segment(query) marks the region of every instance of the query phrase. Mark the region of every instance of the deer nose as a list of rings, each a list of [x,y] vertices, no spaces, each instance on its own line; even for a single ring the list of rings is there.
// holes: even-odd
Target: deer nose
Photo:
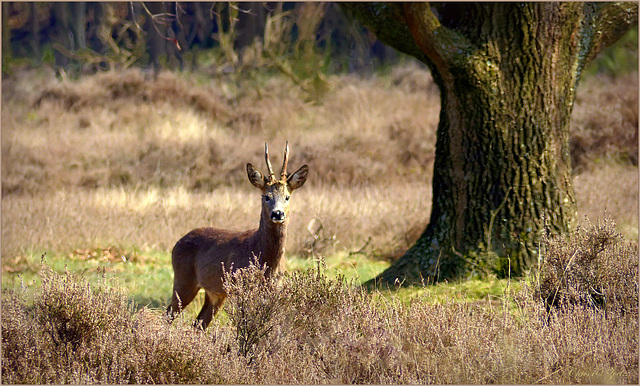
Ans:
[[[271,213],[271,218],[273,222],[280,223],[284,222],[284,221],[286,217],[285,213],[281,210],[276,210]]]

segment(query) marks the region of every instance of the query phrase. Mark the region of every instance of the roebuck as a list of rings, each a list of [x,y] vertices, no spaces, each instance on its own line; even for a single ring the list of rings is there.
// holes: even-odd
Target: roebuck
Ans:
[[[287,141],[280,178],[276,179],[270,163],[267,144],[265,142],[265,159],[268,172],[267,177],[255,169],[251,163],[246,164],[249,181],[262,192],[262,210],[258,229],[241,232],[225,230],[207,227],[194,229],[179,240],[174,247],[172,253],[172,262],[174,273],[174,283],[171,303],[166,310],[170,320],[193,300],[201,288],[205,290],[205,301],[195,323],[205,330],[227,297],[223,285],[224,271],[232,271],[249,266],[255,255],[259,260],[260,265],[267,264],[266,274],[269,278],[277,267],[284,253],[289,215],[289,202],[291,193],[302,186],[307,179],[309,167],[305,165],[292,174],[287,175],[288,153],[289,149]]]

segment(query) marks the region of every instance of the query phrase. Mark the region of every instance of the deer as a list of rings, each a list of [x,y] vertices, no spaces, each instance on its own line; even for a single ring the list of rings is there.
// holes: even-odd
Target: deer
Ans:
[[[289,147],[288,140],[285,146],[283,165],[278,179],[273,172],[269,156],[267,143],[265,143],[265,158],[268,174],[264,175],[250,163],[245,166],[250,183],[261,191],[262,199],[260,221],[257,229],[244,231],[234,231],[209,227],[198,228],[194,229],[178,240],[172,250],[172,263],[174,274],[174,280],[171,302],[165,312],[170,323],[196,296],[200,289],[204,289],[205,297],[203,306],[193,325],[205,330],[219,310],[227,297],[223,284],[225,273],[232,273],[239,269],[247,267],[256,259],[262,267],[266,265],[265,277],[269,279],[277,269],[284,254],[289,218],[290,197],[293,191],[303,186],[307,179],[309,168],[306,164],[292,174],[287,174]]]

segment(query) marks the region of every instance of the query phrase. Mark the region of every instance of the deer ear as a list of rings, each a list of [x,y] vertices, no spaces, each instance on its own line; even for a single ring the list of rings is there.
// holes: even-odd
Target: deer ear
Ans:
[[[247,171],[248,177],[250,181],[253,185],[259,189],[263,190],[265,187],[267,182],[264,176],[256,169],[254,167],[251,163],[247,163]]]
[[[293,190],[300,188],[306,181],[308,174],[309,169],[307,165],[304,165],[294,173],[287,177],[287,183],[292,191]]]

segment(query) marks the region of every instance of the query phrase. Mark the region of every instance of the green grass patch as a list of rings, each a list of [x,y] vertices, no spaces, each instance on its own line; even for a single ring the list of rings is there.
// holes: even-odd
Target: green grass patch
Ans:
[[[62,273],[66,271],[83,276],[92,285],[97,283],[105,277],[116,279],[126,291],[128,295],[136,304],[153,308],[163,307],[170,296],[173,280],[173,274],[170,262],[170,257],[167,252],[155,250],[146,250],[135,248],[126,250],[118,247],[94,247],[74,250],[70,252],[38,251],[3,261],[2,290],[23,286],[27,288],[27,292],[31,292],[42,284],[39,274],[43,261],[55,272]]]
[[[31,253],[3,261],[2,289],[7,289],[22,285],[28,288],[41,286],[39,275],[43,259],[52,270],[59,273],[68,272],[82,275],[93,285],[105,276],[117,279],[132,299],[140,306],[147,306],[151,308],[162,308],[166,306],[172,290],[173,276],[170,253],[166,251],[134,247],[127,249],[112,246],[83,248],[67,252],[35,250]],[[349,254],[345,252],[339,252],[321,259],[307,258],[296,256],[288,257],[286,263],[288,271],[300,271],[310,269],[322,263],[326,268],[327,276],[333,278],[342,275],[349,282],[361,283],[371,279],[388,267],[389,263],[369,258],[361,254]],[[200,296],[194,300],[196,305],[188,308],[197,309],[202,301]]]
[[[67,272],[80,275],[86,279],[90,284],[95,285],[105,278],[115,279],[138,308],[165,309],[172,292],[173,276],[170,253],[166,251],[133,247],[126,249],[114,246],[82,248],[67,252],[58,252],[35,250],[29,254],[16,257],[3,262],[2,290],[15,289],[25,286],[27,293],[31,293],[42,285],[40,274],[43,260],[55,272],[62,273]],[[449,302],[475,302],[479,301],[500,302],[508,289],[515,291],[521,288],[521,282],[505,279],[488,278],[484,280],[474,280],[450,282],[380,291],[381,295],[388,299],[394,298],[404,303],[418,300],[433,304],[443,304]],[[352,254],[342,251],[330,255],[317,258],[294,256],[287,257],[287,271],[304,271],[316,268],[320,265],[328,278],[334,279],[340,276],[348,283],[360,284],[372,279],[389,266],[388,262],[375,259],[362,254]],[[185,318],[195,317],[203,304],[203,295],[202,291],[185,311]],[[228,319],[226,313],[222,310],[217,318],[223,323]]]
[[[311,257],[307,258],[297,256],[287,257],[286,267],[290,270],[303,270],[315,267],[320,263],[326,267],[327,275],[332,278],[336,277],[339,274],[344,276],[347,281],[353,280],[357,283],[363,283],[375,277],[390,265],[388,262],[374,259],[362,254],[353,254],[345,251],[341,251],[330,255],[316,258]]]
[[[395,296],[398,300],[408,303],[415,300],[419,300],[432,304],[440,304],[448,302],[475,302],[484,301],[492,303],[497,303],[503,300],[509,294],[522,289],[523,281],[507,279],[488,278],[486,279],[476,279],[461,281],[438,283],[432,285],[428,285],[381,291],[381,293]]]

